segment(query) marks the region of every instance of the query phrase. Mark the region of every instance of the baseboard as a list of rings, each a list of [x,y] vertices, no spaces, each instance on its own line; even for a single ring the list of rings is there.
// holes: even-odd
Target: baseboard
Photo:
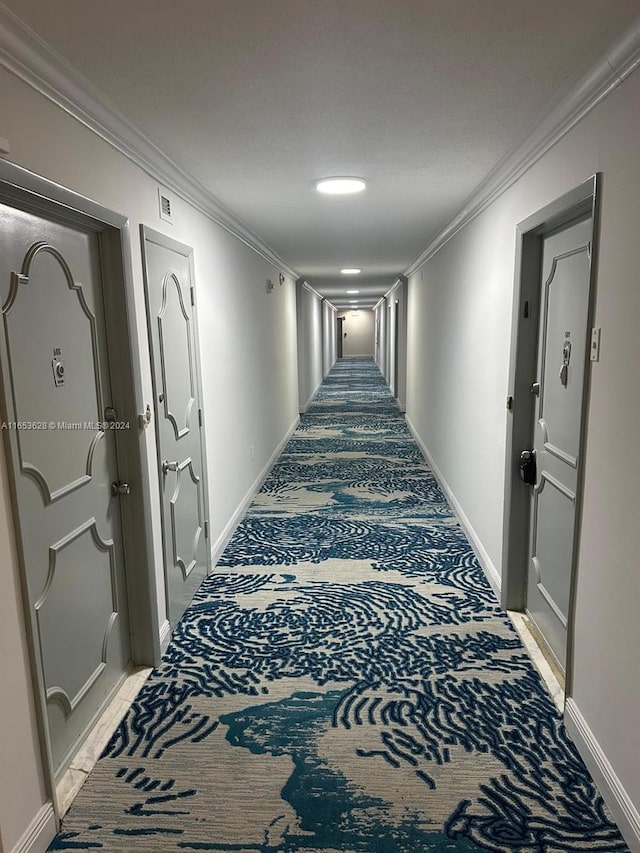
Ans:
[[[405,414],[405,420],[414,438],[435,476],[473,548],[483,570],[499,602],[500,601],[501,587],[501,576],[488,554],[476,532],[432,457],[428,449],[419,435],[409,416]]]
[[[261,472],[251,486],[227,524],[212,546],[211,553],[211,560],[212,566],[216,565],[237,527],[272,468],[299,424],[299,418],[297,417],[274,451]]]
[[[160,633],[159,637],[160,641],[161,656],[164,655],[169,645],[171,638],[171,627],[169,621],[165,619],[160,629]]]
[[[49,802],[41,807],[20,839],[9,853],[45,853],[57,832],[56,822],[53,804]]]
[[[640,813],[630,798],[575,702],[571,697],[566,700],[564,721],[566,728],[581,755],[600,791],[632,853],[640,853]]]
[[[304,404],[299,404],[299,413],[304,414],[311,403],[322,383],[321,381],[313,391],[310,396]]]

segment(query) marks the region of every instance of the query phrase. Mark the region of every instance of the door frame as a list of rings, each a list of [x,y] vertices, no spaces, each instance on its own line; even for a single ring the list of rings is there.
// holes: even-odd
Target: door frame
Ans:
[[[545,236],[591,214],[592,226],[590,238],[589,293],[587,329],[593,326],[597,259],[599,198],[602,178],[598,173],[518,224],[516,230],[515,271],[507,410],[505,485],[501,603],[505,609],[524,611],[526,603],[529,550],[530,488],[521,482],[519,472],[519,452],[531,445],[535,403],[530,384],[535,380],[540,313],[542,244]],[[570,696],[572,686],[573,630],[583,495],[584,467],[581,459],[579,463],[567,633],[565,695]],[[586,346],[580,434],[581,457],[584,456],[590,386],[590,356]]]
[[[16,208],[66,224],[91,229],[98,237],[103,277],[109,284],[104,290],[109,365],[114,394],[120,402],[119,419],[131,421],[131,430],[122,430],[118,447],[119,470],[133,486],[130,496],[121,502],[122,538],[128,603],[132,661],[134,665],[156,666],[161,658],[156,582],[153,555],[154,551],[151,495],[144,430],[137,416],[143,409],[143,387],[142,364],[135,314],[135,300],[128,219],[89,199],[12,163],[0,159],[0,201]],[[60,815],[47,719],[45,681],[37,640],[37,632],[28,597],[25,560],[21,545],[21,521],[18,509],[15,474],[9,432],[5,430],[5,445],[24,619],[46,793],[51,799],[58,824]],[[0,403],[5,414],[7,397],[0,374]],[[98,718],[98,713],[87,727],[83,736],[87,735]]]
[[[156,382],[156,366],[154,362],[152,331],[152,320],[149,309],[149,284],[147,276],[147,264],[145,240],[182,255],[188,259],[193,298],[192,304],[194,323],[194,348],[196,364],[196,378],[200,405],[202,412],[202,425],[200,431],[200,442],[202,457],[202,466],[204,517],[208,529],[205,540],[207,545],[207,576],[212,572],[212,563],[209,503],[207,445],[206,440],[206,417],[204,411],[200,351],[199,326],[197,308],[197,291],[194,262],[194,249],[143,224],[140,224],[140,234],[145,300],[145,306],[153,395],[152,412],[157,413],[158,390]],[[166,613],[166,617],[169,622],[169,596],[167,572],[167,558],[168,548],[162,501],[162,455],[160,443],[159,418],[155,415],[155,431],[157,466],[155,474],[157,478],[160,500],[160,518],[162,533],[163,567]],[[176,626],[171,626],[172,631]]]

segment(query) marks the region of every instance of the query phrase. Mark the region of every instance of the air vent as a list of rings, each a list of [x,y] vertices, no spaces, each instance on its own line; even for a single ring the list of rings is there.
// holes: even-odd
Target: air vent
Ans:
[[[170,223],[173,223],[173,199],[170,193],[163,188],[159,187],[158,189],[159,205],[159,215],[161,219]]]

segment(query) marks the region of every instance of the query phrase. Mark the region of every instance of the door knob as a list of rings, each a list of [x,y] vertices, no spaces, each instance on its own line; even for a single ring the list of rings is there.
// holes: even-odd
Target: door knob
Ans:
[[[130,483],[119,481],[114,481],[111,485],[111,495],[115,497],[123,495],[129,495],[131,491]]]
[[[165,475],[170,471],[177,472],[179,469],[177,461],[170,461],[164,460],[162,463],[162,470]]]

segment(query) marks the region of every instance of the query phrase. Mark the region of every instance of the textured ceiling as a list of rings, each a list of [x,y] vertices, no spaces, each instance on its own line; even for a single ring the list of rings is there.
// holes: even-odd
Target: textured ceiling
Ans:
[[[174,161],[191,174],[313,286],[339,306],[348,287],[370,294],[368,305],[389,288],[463,204],[486,174],[527,134],[562,88],[586,70],[639,13],[638,0],[355,0],[55,0],[3,0],[6,5],[88,79]],[[360,175],[368,180],[367,192],[350,198],[323,197],[314,192],[314,180],[330,174]],[[358,284],[338,275],[344,265],[363,268]]]

